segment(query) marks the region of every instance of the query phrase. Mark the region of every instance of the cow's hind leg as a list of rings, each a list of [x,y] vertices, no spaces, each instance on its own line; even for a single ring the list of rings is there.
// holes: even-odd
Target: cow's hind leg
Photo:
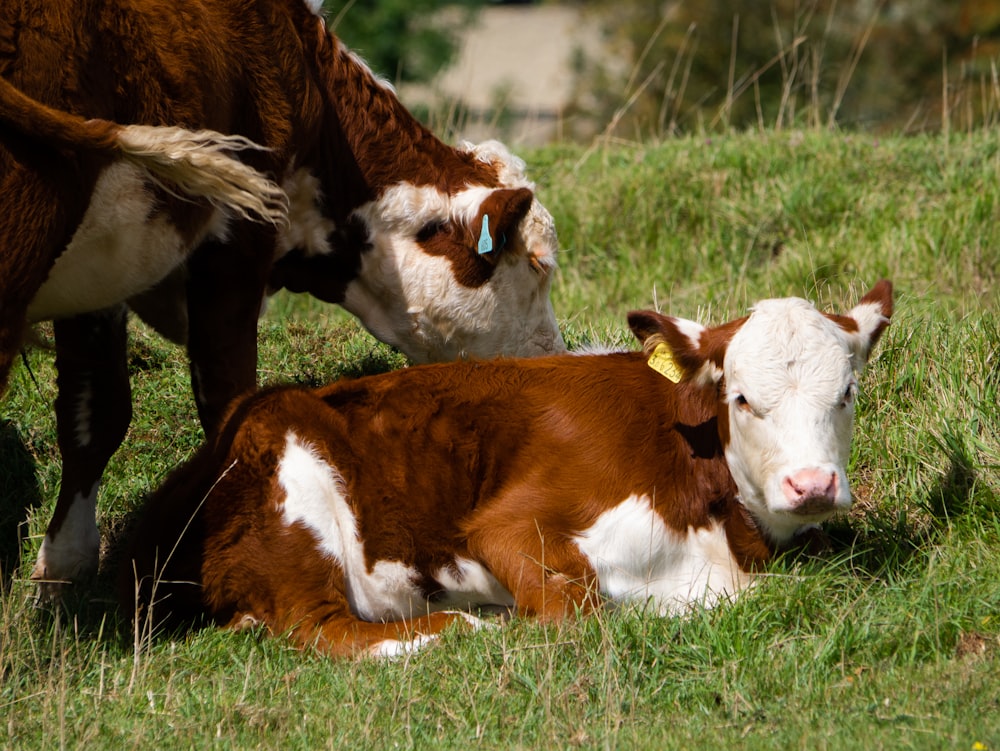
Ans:
[[[63,463],[61,484],[55,510],[42,543],[31,578],[43,584],[42,595],[55,595],[61,583],[80,578],[96,569],[99,556],[100,538],[96,520],[96,502],[101,476],[110,458],[122,442],[131,418],[131,400],[126,357],[126,310],[123,305],[59,321],[54,325],[58,374],[56,408],[58,441]]]
[[[243,221],[232,229],[232,240],[227,243],[209,241],[200,246],[188,263],[187,299],[189,320],[188,353],[191,365],[192,384],[201,422],[207,436],[211,439],[219,427],[222,417],[232,398],[256,388],[257,330],[273,248],[273,231]]]
[[[314,609],[288,630],[293,642],[304,648],[315,648],[324,653],[334,656],[367,657],[395,657],[412,653],[437,640],[443,631],[454,624],[475,629],[483,626],[484,622],[469,614],[461,612],[437,612],[397,621],[385,622],[370,622],[358,619],[350,610],[346,601],[338,604],[327,603]],[[231,625],[238,626],[253,623],[253,618],[236,617]]]

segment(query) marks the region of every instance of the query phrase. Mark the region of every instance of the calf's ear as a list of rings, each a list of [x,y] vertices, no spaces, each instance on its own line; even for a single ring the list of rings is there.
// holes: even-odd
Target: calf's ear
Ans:
[[[634,311],[628,314],[628,322],[632,331],[641,343],[650,366],[675,383],[689,379],[701,370],[706,361],[700,347],[701,334],[706,330],[702,325],[692,321],[664,316],[654,311]]]
[[[498,189],[491,192],[482,202],[477,216],[471,224],[477,253],[490,261],[496,259],[505,248],[509,239],[513,239],[516,233],[518,224],[524,219],[530,209],[533,199],[533,192],[526,188]]]
[[[650,359],[651,367],[656,363],[653,359],[659,346],[665,345],[683,380],[688,380],[703,386],[717,384],[723,377],[723,365],[727,348],[733,336],[746,321],[745,317],[711,328],[690,320],[665,316],[652,311],[637,311],[629,314],[628,321],[632,331],[642,343],[643,350]],[[661,354],[666,351],[660,347]]]
[[[831,316],[848,334],[853,357],[853,365],[859,372],[867,362],[874,347],[889,324],[893,309],[893,291],[891,281],[882,279],[844,316]]]

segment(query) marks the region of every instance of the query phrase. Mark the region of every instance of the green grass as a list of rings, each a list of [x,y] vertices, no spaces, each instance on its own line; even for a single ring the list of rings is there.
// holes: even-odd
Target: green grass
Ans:
[[[570,344],[601,340],[629,344],[623,313],[654,304],[677,315],[720,323],[763,296],[796,294],[842,309],[884,275],[897,284],[897,312],[863,380],[850,474],[857,503],[851,515],[828,524],[834,550],[816,559],[781,559],[760,586],[731,604],[683,618],[662,619],[637,610],[607,612],[555,629],[516,619],[498,631],[448,634],[442,644],[398,662],[334,661],[292,649],[278,637],[210,630],[136,645],[111,603],[106,575],[78,587],[61,610],[36,609],[27,577],[58,487],[52,354],[37,348],[28,357],[36,383],[19,366],[0,412],[0,745],[19,749],[90,746],[101,748],[722,748],[1000,748],[1000,163],[1000,136],[983,132],[952,140],[786,132],[677,139],[660,144],[593,151],[563,145],[528,155],[539,194],[556,217],[564,251],[552,298]],[[136,410],[128,441],[110,465],[100,506],[106,536],[113,542],[131,510],[200,440],[183,352],[135,326],[131,359]],[[338,311],[289,297],[277,300],[261,326],[261,380],[314,382],[403,366],[403,360]]]

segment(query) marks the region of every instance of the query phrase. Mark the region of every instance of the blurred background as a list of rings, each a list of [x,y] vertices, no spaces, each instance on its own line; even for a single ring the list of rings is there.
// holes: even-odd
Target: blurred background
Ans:
[[[326,0],[325,9],[331,27],[379,73],[395,84],[405,104],[446,139],[496,137],[521,146],[564,140],[588,142],[596,138],[639,142],[681,133],[732,129],[826,127],[873,132],[913,133],[992,126],[1000,119],[1000,0],[569,0],[545,2],[492,2],[485,0]]]

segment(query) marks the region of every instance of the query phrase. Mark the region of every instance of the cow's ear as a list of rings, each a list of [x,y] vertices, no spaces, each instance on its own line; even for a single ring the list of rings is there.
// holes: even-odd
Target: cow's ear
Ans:
[[[875,345],[888,325],[893,311],[893,291],[891,282],[883,278],[845,315],[829,316],[847,332],[853,356],[853,363],[856,370],[860,371],[867,362]]]
[[[705,361],[700,345],[701,334],[707,329],[700,324],[688,320],[664,316],[654,311],[635,311],[628,314],[628,324],[641,343],[650,366],[675,383],[687,380],[702,372]]]
[[[703,386],[710,386],[720,382],[723,375],[723,365],[728,345],[734,335],[747,319],[743,317],[719,326],[710,328],[696,322],[679,318],[663,316],[652,311],[631,312],[628,317],[630,327],[643,344],[643,351],[651,358],[661,343],[666,345],[684,380],[688,380]]]
[[[471,224],[476,252],[486,260],[495,261],[507,246],[508,240],[513,240],[516,234],[518,225],[527,214],[533,201],[533,192],[525,187],[515,189],[498,189],[491,192],[481,203],[478,215]]]

